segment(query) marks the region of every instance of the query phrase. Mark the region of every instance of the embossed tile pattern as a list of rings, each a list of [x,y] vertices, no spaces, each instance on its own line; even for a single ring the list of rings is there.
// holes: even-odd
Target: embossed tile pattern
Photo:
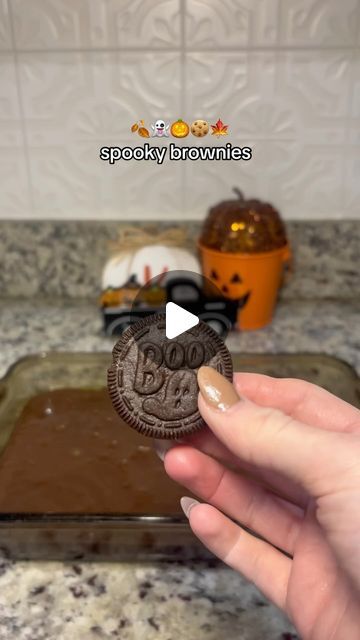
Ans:
[[[7,50],[11,48],[12,44],[12,39],[10,23],[9,15],[9,11],[8,0],[0,0],[0,50]]]
[[[240,185],[246,193],[271,200],[288,219],[359,217],[360,107],[360,0],[246,0],[37,0],[0,0],[0,218],[134,219],[201,219],[209,205],[231,195],[231,186]],[[99,159],[99,148],[105,145],[139,145],[145,141],[129,131],[132,123],[144,118],[148,127],[159,117],[171,122],[180,117],[190,122],[199,117],[213,123],[220,117],[229,127],[229,137],[222,140],[186,138],[177,144],[218,145],[228,143],[253,146],[253,158],[248,162],[164,162],[162,167],[150,162],[122,161],[111,167]]]
[[[132,47],[173,47],[180,44],[180,0],[9,0],[12,2],[15,39],[17,48],[22,49],[60,50],[78,48],[85,49],[93,47],[100,48],[117,47],[121,48]]]
[[[231,46],[263,45],[268,46],[276,43],[278,36],[278,16],[280,0],[221,0],[187,0],[186,7],[186,31],[187,43],[190,47],[196,46],[201,48]]]
[[[303,0],[299,3],[295,0],[284,0],[282,4],[280,40],[287,44],[317,46],[321,45],[342,46],[349,46],[356,43],[359,20],[359,5],[358,0],[315,0]]]

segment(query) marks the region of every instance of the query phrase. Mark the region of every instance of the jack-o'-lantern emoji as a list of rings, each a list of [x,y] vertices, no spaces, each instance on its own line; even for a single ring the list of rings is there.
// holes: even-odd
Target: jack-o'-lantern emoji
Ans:
[[[290,260],[290,253],[284,225],[279,214],[271,205],[254,199],[246,201],[241,192],[237,191],[238,199],[221,203],[210,210],[204,223],[199,242],[203,272],[227,298],[239,300],[238,326],[242,329],[257,329],[270,322],[278,290],[281,284],[284,264]]]
[[[176,120],[171,126],[170,133],[171,131],[171,135],[177,138],[184,138],[189,135],[190,130],[189,125],[181,119]]]

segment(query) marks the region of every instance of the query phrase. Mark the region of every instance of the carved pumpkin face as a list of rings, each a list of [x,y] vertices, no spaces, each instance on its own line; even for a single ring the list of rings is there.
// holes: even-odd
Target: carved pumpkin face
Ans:
[[[284,262],[289,254],[288,246],[266,253],[252,254],[233,254],[210,250],[200,245],[204,275],[208,277],[218,288],[224,296],[238,301],[239,310],[238,325],[241,329],[254,329],[259,328],[270,322],[277,292],[281,282]]]
[[[229,276],[221,272],[214,268],[211,268],[208,274],[209,279],[214,283],[224,296],[233,299],[237,299],[242,298],[244,294],[248,289],[248,287],[244,287],[243,279],[240,273],[236,270]]]

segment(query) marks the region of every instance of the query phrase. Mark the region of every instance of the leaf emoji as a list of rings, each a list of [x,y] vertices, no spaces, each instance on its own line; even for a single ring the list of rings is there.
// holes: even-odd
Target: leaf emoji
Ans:
[[[133,132],[133,133],[137,131],[138,129],[139,128],[137,123],[133,124],[131,128],[131,132]]]
[[[144,127],[140,127],[138,130],[138,133],[141,137],[148,138],[150,137],[149,131]]]
[[[224,125],[220,118],[219,118],[215,125],[211,125],[212,131],[212,135],[219,137],[219,136],[223,136],[228,134],[228,125]]]

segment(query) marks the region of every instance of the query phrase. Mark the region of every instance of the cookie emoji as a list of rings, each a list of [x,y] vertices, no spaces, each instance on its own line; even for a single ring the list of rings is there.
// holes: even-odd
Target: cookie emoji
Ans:
[[[191,132],[194,136],[199,137],[203,137],[207,135],[209,131],[209,124],[204,120],[202,120],[198,119],[193,122],[191,126]]]
[[[113,350],[113,360],[108,372],[108,389],[114,408],[122,419],[130,426],[147,436],[165,439],[177,439],[201,429],[205,424],[198,410],[198,396],[197,371],[203,364],[212,367],[232,381],[232,361],[229,351],[217,333],[208,325],[201,321],[196,326],[172,339],[166,339],[166,314],[149,316],[131,325],[122,335]]]

